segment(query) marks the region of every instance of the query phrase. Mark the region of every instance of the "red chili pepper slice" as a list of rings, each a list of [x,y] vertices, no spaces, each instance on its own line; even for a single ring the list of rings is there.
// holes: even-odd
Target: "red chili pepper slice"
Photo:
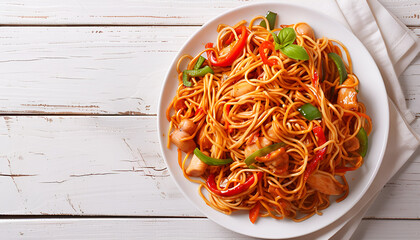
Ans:
[[[268,41],[263,41],[259,48],[260,57],[263,62],[263,63],[269,65],[269,66],[273,66],[277,64],[277,61],[272,59],[270,61],[265,54],[264,50],[267,49],[268,49],[274,52],[275,50],[273,43],[272,43]]]
[[[238,35],[240,31],[241,35],[239,39],[236,44],[232,47],[231,51],[227,54],[227,56],[221,59],[216,59],[215,54],[214,56],[213,50],[210,50],[206,51],[208,59],[213,66],[217,66],[224,67],[232,65],[232,64],[237,58],[241,53],[245,46],[247,40],[248,34],[247,30],[245,26],[241,26],[235,29],[235,30]],[[208,43],[204,46],[207,48],[211,48],[213,47],[213,43]]]
[[[228,197],[236,195],[241,193],[247,190],[253,183],[254,185],[254,174],[249,177],[243,184],[239,184],[229,189],[225,190],[219,190],[217,187],[215,180],[215,174],[210,174],[206,182],[206,184],[211,191],[216,194],[224,197]],[[257,181],[262,178],[263,173],[258,171],[257,176]]]
[[[229,121],[225,120],[225,127],[228,132],[228,133],[232,133],[233,131],[232,127],[231,129],[230,126]],[[228,115],[230,111],[231,105],[224,105],[226,106],[225,111],[226,111],[226,115]]]
[[[320,146],[326,143],[326,138],[324,132],[320,126],[317,126],[313,128],[313,131],[315,135],[318,139],[317,144],[318,142],[318,146]]]
[[[199,115],[203,112],[204,112],[203,108],[199,107],[198,106],[196,113],[195,111],[195,116]]]
[[[312,82],[316,90],[317,88],[318,90],[319,81],[319,77],[317,71],[314,71],[313,77],[312,78]]]
[[[250,221],[254,224],[258,218],[259,217],[260,207],[261,206],[260,202],[257,202],[253,208],[251,210],[250,208],[249,217]]]
[[[313,159],[308,165],[304,173],[304,181],[306,181],[309,176],[313,173],[321,160],[323,159],[326,152],[326,147],[325,147],[315,153],[317,154],[315,156]],[[317,144],[318,142],[318,146],[320,146],[326,143],[326,138],[324,133],[321,127],[319,126],[317,126],[313,128],[313,131],[315,135],[318,139]]]

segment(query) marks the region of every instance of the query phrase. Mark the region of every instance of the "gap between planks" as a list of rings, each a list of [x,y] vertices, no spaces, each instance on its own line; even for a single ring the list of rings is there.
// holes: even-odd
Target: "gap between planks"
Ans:
[[[127,113],[113,114],[109,114],[87,113],[51,113],[47,114],[43,112],[38,114],[36,113],[0,113],[0,116],[5,117],[3,116],[10,117],[22,117],[20,116],[27,117],[50,117],[54,116],[61,117],[59,116],[70,117],[122,117],[120,116],[129,117],[157,117],[157,114],[150,114],[134,112]]]
[[[150,24],[68,24],[70,25],[62,24],[10,24],[0,24],[0,27],[200,27],[204,25],[202,24],[182,24],[176,25],[164,24],[160,25]],[[407,25],[407,27],[420,27],[420,26],[412,25],[414,26]]]
[[[0,24],[0,27],[201,27],[205,24],[178,24],[180,25],[166,24],[157,25],[153,24]],[[420,24],[418,25],[404,25],[408,28],[411,29],[415,29],[420,28]]]
[[[31,219],[88,219],[145,219],[205,219],[208,217],[202,216],[146,216],[148,215],[142,216],[118,215],[69,215],[65,214],[61,215],[57,214],[55,215],[0,215],[0,220],[8,220]],[[397,220],[406,221],[420,221],[420,216],[417,218],[391,218],[377,217],[379,218],[373,217],[365,217],[361,219],[365,220],[391,221]]]
[[[23,219],[27,220],[32,219],[205,219],[208,217],[202,216],[145,216],[140,216],[118,215],[61,215],[58,214],[54,215],[0,215],[0,220],[18,220]],[[406,219],[409,220],[417,220],[415,219]],[[397,219],[400,220],[402,219]]]

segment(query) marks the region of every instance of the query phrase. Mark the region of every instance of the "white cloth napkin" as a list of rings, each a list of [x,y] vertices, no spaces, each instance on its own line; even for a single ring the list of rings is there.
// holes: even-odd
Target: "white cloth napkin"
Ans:
[[[414,120],[414,116],[407,107],[398,77],[408,66],[420,51],[420,42],[419,38],[390,13],[376,0],[299,0],[298,3],[312,8],[333,17],[348,27],[354,33],[370,52],[382,74],[389,98],[390,118],[390,126],[388,143],[383,162],[374,181],[366,193],[353,209],[358,210],[349,212],[332,224],[318,231],[304,237],[309,239],[349,239],[357,228],[367,210],[387,181],[403,166],[416,150],[420,144],[420,138],[412,129],[409,124]]]
[[[343,219],[340,227],[330,239],[349,239],[357,228],[369,207],[377,197],[378,193],[390,178],[403,166],[416,150],[420,144],[420,137],[414,132],[409,124],[414,120],[414,116],[406,106],[405,98],[402,92],[398,77],[407,67],[417,55],[420,50],[420,39],[389,12],[376,0],[370,0],[366,1],[360,0],[335,0],[345,17],[350,28],[353,32],[366,47],[373,57],[379,68],[383,77],[389,98],[390,118],[390,125],[389,136],[387,148],[383,162],[378,172],[377,177],[365,195],[354,209],[361,209],[354,216],[349,215],[347,219]]]

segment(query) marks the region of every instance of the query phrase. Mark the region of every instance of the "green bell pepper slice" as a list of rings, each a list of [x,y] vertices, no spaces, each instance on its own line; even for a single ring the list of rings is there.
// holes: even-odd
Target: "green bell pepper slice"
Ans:
[[[183,73],[182,77],[184,86],[190,87],[192,84],[190,80],[189,82],[189,77],[200,77],[204,76],[208,73],[214,74],[212,73],[214,73],[212,69],[208,66],[206,66],[200,69],[186,70],[184,70]]]
[[[321,113],[318,109],[318,108],[313,105],[309,103],[307,103],[305,104],[299,108],[298,109],[298,110],[301,114],[303,116],[308,120],[320,119],[322,118],[322,114]]]
[[[367,152],[368,146],[368,137],[366,132],[364,128],[362,126],[359,131],[356,136],[356,137],[359,141],[360,146],[359,149],[359,154],[363,157],[365,157]]]
[[[200,69],[200,68],[206,59],[204,57],[200,56],[197,61],[196,64],[195,64],[193,69],[196,70]]]
[[[276,21],[277,13],[276,13],[269,11],[268,11],[266,15],[266,18],[269,23],[269,29],[272,30],[274,29],[274,26]],[[266,23],[263,19],[263,21],[261,21],[260,26],[264,27],[265,29],[266,27]]]
[[[208,165],[217,166],[225,165],[233,162],[234,161],[230,158],[226,159],[218,159],[210,157],[201,152],[198,148],[195,148],[194,153],[194,155],[198,157],[200,160]]]
[[[339,85],[341,85],[347,78],[347,72],[343,61],[339,55],[335,53],[329,53],[328,56],[331,60],[332,59],[336,66],[338,70],[340,76],[340,80]]]

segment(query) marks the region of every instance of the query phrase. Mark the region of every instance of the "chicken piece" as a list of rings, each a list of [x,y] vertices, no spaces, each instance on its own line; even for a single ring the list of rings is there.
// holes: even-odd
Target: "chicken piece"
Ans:
[[[265,147],[273,144],[272,141],[271,141],[264,137],[259,137],[257,142],[255,143],[259,146],[261,147],[259,148],[263,148]]]
[[[278,140],[278,138],[273,126],[271,126],[267,131],[268,138],[269,136],[270,138]]]
[[[305,35],[315,40],[315,35],[313,29],[306,23],[298,23],[296,26],[296,33],[299,35]]]
[[[275,173],[278,174],[282,173],[288,170],[289,160],[289,156],[286,152],[286,149],[283,147],[280,148],[264,156],[255,158],[256,161],[264,163],[268,167],[272,167],[275,169]]]
[[[232,97],[238,97],[250,92],[254,91],[256,88],[256,87],[252,85],[245,81],[237,83],[233,86],[233,88],[231,93]]]
[[[195,142],[191,139],[187,140],[184,139],[190,137],[191,135],[183,131],[177,130],[176,130],[170,135],[171,141],[171,142],[175,144],[180,150],[186,153],[190,152],[194,150],[196,146]]]
[[[338,95],[337,102],[340,106],[347,110],[355,110],[358,108],[357,93],[356,89],[353,87],[343,87],[338,91]],[[342,86],[348,85],[352,85],[354,84],[354,80],[350,78],[347,79],[347,80],[343,82]]]
[[[245,158],[246,158],[251,155],[251,154],[259,149],[260,149],[257,145],[256,143],[245,147]]]
[[[203,162],[195,155],[194,154],[189,165],[187,169],[186,168],[186,173],[188,176],[195,177],[199,177],[204,174],[208,166],[207,164]],[[209,153],[205,151],[202,152],[206,155],[209,156]]]
[[[329,195],[338,195],[342,194],[344,190],[343,189],[341,185],[334,179],[329,175],[320,171],[316,171],[308,177],[307,182],[308,185],[312,188],[322,193]]]
[[[188,119],[184,119],[180,121],[179,128],[180,130],[185,132],[189,134],[190,135],[194,134],[195,130],[196,130],[196,126],[194,122],[192,120]]]
[[[267,146],[272,145],[272,141],[271,141],[264,137],[258,137],[258,140],[254,143],[246,146],[245,149],[245,158],[246,158],[254,152],[262,148]]]
[[[358,139],[354,137],[349,140],[345,142],[344,141],[344,145],[343,143],[345,149],[347,150],[345,151],[352,152],[358,150],[360,148],[360,144]]]

